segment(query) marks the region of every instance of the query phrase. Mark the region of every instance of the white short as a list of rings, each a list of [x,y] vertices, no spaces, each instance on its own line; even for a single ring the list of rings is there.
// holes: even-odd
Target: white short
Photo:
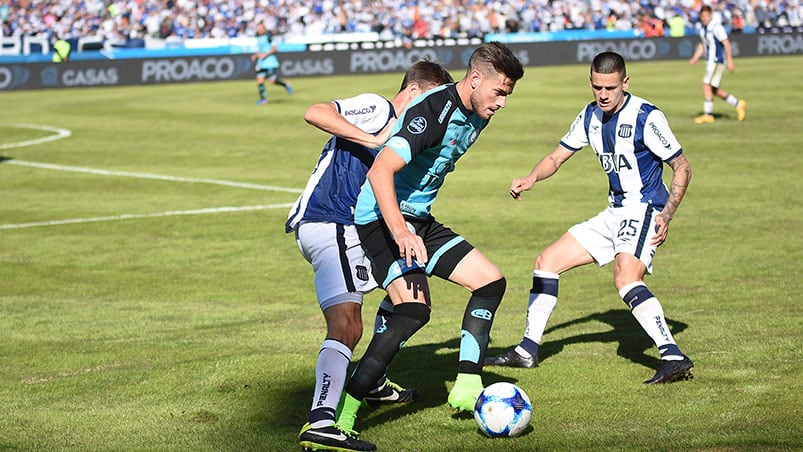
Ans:
[[[594,217],[571,227],[568,232],[590,253],[600,267],[613,261],[617,253],[626,253],[637,257],[646,267],[648,273],[652,273],[652,262],[657,247],[650,244],[656,230],[655,217],[660,211],[647,204],[638,204],[633,206],[619,207],[609,207]]]
[[[715,88],[719,88],[721,84],[722,77],[725,72],[726,68],[724,64],[707,61],[706,66],[706,72],[703,79],[703,84],[708,84]]]
[[[347,302],[362,303],[362,295],[378,287],[371,273],[371,265],[362,248],[354,226],[331,223],[303,223],[296,229],[296,241],[301,254],[313,266],[316,295],[322,310],[334,305]]]

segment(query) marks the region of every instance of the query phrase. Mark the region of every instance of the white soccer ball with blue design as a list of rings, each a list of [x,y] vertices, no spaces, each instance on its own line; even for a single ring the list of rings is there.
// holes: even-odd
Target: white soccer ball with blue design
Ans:
[[[526,393],[516,385],[506,382],[499,382],[490,385],[483,390],[475,403],[474,414],[475,419],[483,433],[490,437],[511,437],[519,435],[526,429],[530,422],[532,414],[532,405]]]

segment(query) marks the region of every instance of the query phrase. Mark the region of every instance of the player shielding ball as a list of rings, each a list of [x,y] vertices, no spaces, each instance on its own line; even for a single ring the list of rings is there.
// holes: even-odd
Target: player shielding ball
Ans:
[[[453,80],[447,70],[437,62],[417,61],[405,72],[399,91],[390,101],[375,93],[365,93],[349,98],[314,104],[307,109],[304,117],[308,123],[332,135],[324,147],[304,190],[290,211],[284,231],[294,234],[300,253],[313,266],[316,295],[327,326],[326,336],[318,352],[313,400],[308,419],[298,436],[301,447],[317,450],[363,451],[374,450],[374,445],[358,438],[351,432],[335,425],[335,413],[342,394],[354,348],[361,338],[363,329],[361,312],[364,296],[378,286],[371,274],[371,265],[362,248],[354,225],[354,207],[360,189],[379,149],[389,134],[398,114],[415,98],[428,90]],[[370,404],[403,403],[415,400],[419,392],[413,388],[406,389],[392,382],[383,373],[363,400]],[[385,300],[380,305],[376,318],[375,331],[392,315],[392,304]]]
[[[662,306],[643,281],[645,274],[652,272],[653,255],[666,240],[670,223],[687,189],[691,176],[691,168],[663,113],[654,105],[626,91],[629,85],[624,59],[617,53],[605,52],[596,56],[591,65],[590,84],[595,100],[582,109],[554,151],[541,160],[527,177],[512,180],[509,194],[517,200],[536,183],[554,175],[565,162],[586,146],[591,146],[609,180],[609,207],[591,219],[575,225],[542,252],[535,261],[524,336],[519,345],[500,356],[486,358],[485,365],[491,365],[530,368],[538,365],[538,353],[547,321],[557,303],[559,275],[568,270],[593,263],[600,266],[613,262],[614,284],[619,294],[643,329],[655,342],[661,357],[659,368],[647,384],[670,382],[690,377],[694,364],[678,347],[667,325]],[[662,180],[664,163],[674,170],[669,190]]]
[[[353,427],[361,400],[407,340],[429,321],[431,304],[428,277],[434,275],[460,285],[471,292],[463,315],[457,378],[448,396],[448,404],[460,410],[473,411],[475,401],[484,388],[481,377],[483,361],[495,313],[505,291],[506,281],[500,270],[464,238],[439,222],[431,214],[431,209],[447,175],[454,170],[456,161],[467,152],[498,110],[506,106],[507,99],[525,71],[517,57],[504,45],[493,42],[481,46],[472,52],[464,79],[436,88],[413,101],[399,118],[393,132],[371,168],[357,201],[355,220],[362,245],[371,260],[375,279],[388,293],[394,306],[394,313],[380,334],[375,334],[346,387],[346,395],[338,423],[345,428]]]

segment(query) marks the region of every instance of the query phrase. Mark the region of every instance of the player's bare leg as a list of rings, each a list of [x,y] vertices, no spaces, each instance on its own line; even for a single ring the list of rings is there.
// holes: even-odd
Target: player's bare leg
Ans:
[[[567,232],[543,251],[535,260],[533,275],[533,284],[530,291],[525,332],[520,344],[501,355],[494,357],[490,357],[485,360],[485,365],[527,368],[538,367],[538,352],[547,322],[557,303],[559,280],[559,274],[571,269],[594,262],[591,256],[571,234]]]

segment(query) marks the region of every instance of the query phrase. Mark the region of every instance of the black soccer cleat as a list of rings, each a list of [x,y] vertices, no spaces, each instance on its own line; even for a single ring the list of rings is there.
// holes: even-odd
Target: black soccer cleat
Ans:
[[[357,432],[341,429],[337,424],[319,428],[312,428],[308,422],[302,429],[299,436],[299,443],[303,451],[329,451],[352,452],[362,452],[375,451],[376,447],[374,444],[364,440],[359,440]]]
[[[406,389],[388,379],[386,379],[384,384],[371,390],[369,394],[365,396],[363,400],[370,406],[375,406],[385,404],[394,404],[411,402],[417,400],[420,395],[419,389],[413,388]]]
[[[688,380],[694,378],[692,373],[694,365],[691,359],[684,355],[683,360],[661,360],[659,367],[652,378],[644,382],[644,384],[656,384],[669,383],[681,380]]]
[[[538,360],[537,356],[525,357],[519,354],[514,348],[499,356],[493,357],[486,357],[484,360],[484,366],[500,366],[526,368],[533,368],[538,366]]]

